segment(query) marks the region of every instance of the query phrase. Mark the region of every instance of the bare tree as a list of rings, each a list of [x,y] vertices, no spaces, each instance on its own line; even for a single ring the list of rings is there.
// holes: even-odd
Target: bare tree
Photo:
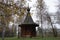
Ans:
[[[47,19],[49,23],[50,23],[52,27],[53,35],[55,37],[57,37],[57,31],[56,27],[53,26],[53,23],[49,14],[47,12]]]
[[[41,26],[42,38],[44,36],[43,27],[43,21],[45,20],[44,17],[46,8],[44,2],[44,0],[38,0],[38,7],[36,8],[39,8],[40,12],[36,15],[40,15],[39,16],[40,21],[39,19]]]

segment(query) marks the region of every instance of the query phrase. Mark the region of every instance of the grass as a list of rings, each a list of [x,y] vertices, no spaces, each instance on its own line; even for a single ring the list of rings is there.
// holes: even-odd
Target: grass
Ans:
[[[60,40],[60,37],[46,37],[42,38],[40,37],[30,38],[19,38],[19,39],[16,37],[6,37],[5,40]],[[2,38],[0,38],[0,40],[2,40]]]

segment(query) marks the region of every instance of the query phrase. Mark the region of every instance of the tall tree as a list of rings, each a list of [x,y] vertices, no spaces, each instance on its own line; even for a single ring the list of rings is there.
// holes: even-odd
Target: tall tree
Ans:
[[[15,24],[13,25],[22,23],[26,15],[26,11],[27,12],[25,7],[22,8],[22,6],[24,6],[22,3],[24,0],[23,1],[22,0],[20,4],[20,1],[15,3],[11,0],[10,1],[8,0],[3,1],[5,0],[2,0],[2,2],[0,2],[0,11],[3,11],[4,12],[2,20],[4,20],[6,22],[1,21],[4,23],[6,23],[4,24],[8,27],[10,22],[13,22]],[[4,2],[6,1],[7,3]],[[19,4],[21,5],[18,5]],[[5,27],[4,26],[4,28],[5,28]]]
[[[40,16],[39,17],[40,21],[39,19],[40,23],[38,24],[42,24],[41,25],[42,37],[44,36],[43,29],[43,19],[44,21],[43,16],[45,12],[45,7],[44,0],[38,0],[38,7],[40,11],[39,14],[36,14]]]

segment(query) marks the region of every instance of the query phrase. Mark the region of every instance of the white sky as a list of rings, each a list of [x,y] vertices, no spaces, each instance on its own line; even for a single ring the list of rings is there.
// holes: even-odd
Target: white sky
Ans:
[[[46,4],[48,7],[48,12],[53,13],[55,13],[56,12],[58,8],[56,6],[58,5],[58,1],[56,0],[44,0]],[[26,7],[28,4],[29,2],[29,7],[36,7],[37,5],[37,0],[26,0],[27,2],[26,3]],[[17,0],[14,0],[15,3]]]
[[[58,5],[58,1],[56,0],[44,0],[46,4],[48,6],[48,10],[50,13],[54,13],[58,10],[57,9],[56,5]],[[27,2],[26,3],[26,7],[28,4],[28,2],[30,7],[34,7],[38,5],[36,5],[37,0],[26,0]],[[15,3],[17,0],[14,0]]]
[[[47,5],[48,11],[50,13],[56,13],[58,8],[57,5],[58,5],[58,1],[56,0],[44,0],[46,5]],[[39,19],[36,19],[36,15],[37,11],[36,13],[37,9],[36,8],[37,4],[37,0],[31,0],[31,2],[26,1],[28,2],[26,3],[29,3],[29,7],[31,7],[31,13],[33,13],[32,17],[34,21],[35,22],[37,22],[35,21]],[[58,24],[54,25],[58,28],[60,28]]]
[[[58,0],[44,0],[48,8],[48,12],[51,13],[55,13],[56,12],[58,8],[56,7],[58,4]],[[33,7],[33,8],[37,6],[37,0],[29,0],[31,1],[27,0],[25,1],[27,1],[26,3],[27,5],[25,6],[27,6],[29,2],[29,7]]]
[[[57,6],[58,4],[58,0],[44,0],[46,5],[47,5],[48,11],[50,13],[56,13],[58,8]],[[37,19],[38,20],[37,18],[36,20],[36,13],[38,12],[36,12],[37,0],[29,0],[31,1],[27,0],[26,1],[26,5],[27,7],[29,2],[29,6],[31,9],[31,13],[33,13],[32,17],[34,21],[35,23]],[[16,2],[17,0],[14,1]],[[59,28],[57,25],[56,26]]]
[[[48,11],[51,13],[55,13],[56,12],[58,8],[56,7],[58,4],[58,0],[44,0],[46,4],[48,7]]]

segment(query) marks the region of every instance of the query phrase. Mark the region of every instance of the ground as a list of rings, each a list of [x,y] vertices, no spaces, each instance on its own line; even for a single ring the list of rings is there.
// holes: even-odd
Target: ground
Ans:
[[[16,37],[8,37],[4,39],[7,40],[60,40],[60,37],[48,37],[40,38],[42,37],[30,38],[19,38],[19,39]],[[0,40],[2,40],[1,37]]]

